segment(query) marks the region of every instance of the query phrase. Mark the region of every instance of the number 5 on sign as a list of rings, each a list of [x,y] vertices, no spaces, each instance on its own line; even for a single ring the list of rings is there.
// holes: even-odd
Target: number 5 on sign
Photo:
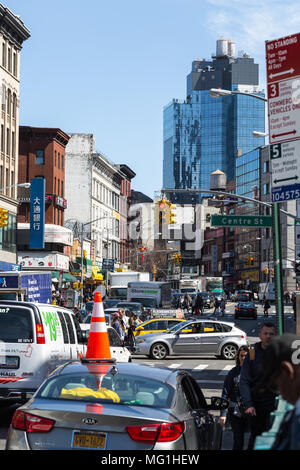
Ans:
[[[281,158],[281,144],[274,144],[270,145],[270,158],[273,159]]]

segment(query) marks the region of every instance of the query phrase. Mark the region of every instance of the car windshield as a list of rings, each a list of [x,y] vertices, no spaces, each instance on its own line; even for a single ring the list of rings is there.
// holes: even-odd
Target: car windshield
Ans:
[[[252,302],[242,302],[238,304],[238,307],[243,308],[254,308],[254,303]]]
[[[187,325],[192,322],[188,321],[184,321],[186,322],[177,322],[179,323],[175,325],[168,329],[167,332],[171,332],[172,333],[180,329],[186,325]]]
[[[2,305],[4,306],[0,306],[0,342],[9,343],[33,343],[34,337],[33,326],[33,322],[31,313],[30,309],[21,307],[9,306]]]
[[[164,408],[170,408],[175,391],[171,386],[151,378],[119,373],[117,367],[109,365],[97,364],[91,364],[89,372],[61,375],[48,379],[42,387],[38,390],[36,397],[49,400],[63,400],[78,401],[90,403],[104,403],[133,406],[152,406]]]

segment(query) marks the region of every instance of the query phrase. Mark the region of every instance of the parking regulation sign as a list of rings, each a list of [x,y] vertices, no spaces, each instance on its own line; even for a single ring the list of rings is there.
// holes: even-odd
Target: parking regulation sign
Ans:
[[[270,152],[271,171],[272,193],[272,201],[277,202],[298,199],[300,198],[300,140],[294,140],[294,141],[272,144],[269,146]]]
[[[300,103],[300,33],[266,42],[266,55],[268,102],[270,153],[272,180],[272,202],[278,202],[296,199],[300,199]]]

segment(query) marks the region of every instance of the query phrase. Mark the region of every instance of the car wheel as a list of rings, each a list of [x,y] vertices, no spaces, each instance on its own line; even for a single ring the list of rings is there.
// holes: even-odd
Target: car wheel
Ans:
[[[224,345],[221,351],[221,355],[222,359],[228,360],[232,360],[235,359],[237,354],[238,348],[235,344],[229,343]]]
[[[150,355],[151,353],[151,358],[158,360],[165,359],[168,354],[168,349],[166,345],[162,343],[155,343],[151,348]]]

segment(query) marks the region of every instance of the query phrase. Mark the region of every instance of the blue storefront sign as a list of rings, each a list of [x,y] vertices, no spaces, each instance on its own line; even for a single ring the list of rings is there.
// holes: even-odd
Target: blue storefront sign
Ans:
[[[31,178],[30,199],[30,246],[29,244],[30,249],[44,249],[45,244],[44,240],[45,228],[45,178]]]

